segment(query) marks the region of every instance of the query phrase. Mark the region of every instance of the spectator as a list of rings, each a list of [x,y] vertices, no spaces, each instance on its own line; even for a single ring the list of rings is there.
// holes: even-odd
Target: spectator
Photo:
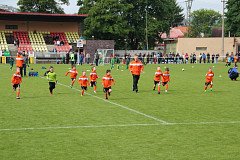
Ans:
[[[211,54],[207,53],[207,63],[210,63],[210,55]]]
[[[70,58],[69,51],[66,55],[66,64],[69,64],[69,60]]]
[[[218,63],[218,60],[220,55],[218,54],[216,54],[216,63]]]
[[[90,54],[88,52],[86,55],[86,63],[89,64],[90,62]]]
[[[97,67],[99,63],[99,55],[96,49],[95,56],[95,61]]]
[[[212,54],[212,63],[215,63],[215,54]]]
[[[82,64],[83,66],[84,54],[81,52],[79,56],[81,56],[79,58],[80,62],[81,66]]]
[[[56,46],[60,46],[60,40],[57,40],[56,44],[58,45]]]
[[[199,58],[199,62],[201,65],[202,61],[202,53],[200,53]]]
[[[203,63],[206,63],[206,54],[204,52],[202,55]]]
[[[62,41],[60,41],[60,46],[64,46],[64,42]]]

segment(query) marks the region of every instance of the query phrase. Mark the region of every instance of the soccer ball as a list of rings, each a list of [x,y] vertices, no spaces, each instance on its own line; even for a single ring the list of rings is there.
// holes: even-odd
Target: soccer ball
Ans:
[[[185,71],[184,67],[183,69],[182,67],[182,71]]]
[[[112,91],[112,89],[109,89],[110,94]]]

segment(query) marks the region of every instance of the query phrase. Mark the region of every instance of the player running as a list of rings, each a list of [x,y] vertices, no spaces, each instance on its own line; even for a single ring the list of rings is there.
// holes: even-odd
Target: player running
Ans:
[[[112,91],[111,87],[113,83],[114,85],[115,83],[115,82],[112,76],[111,75],[111,70],[107,70],[106,73],[106,74],[102,79],[103,90],[105,94],[105,97],[107,100],[109,95],[110,97],[110,94]]]
[[[20,68],[17,68],[16,73],[13,74],[11,81],[13,88],[14,91],[18,91],[16,93],[16,96],[17,94],[16,99],[20,99],[20,85],[22,82],[22,78],[20,72]]]
[[[76,80],[78,73],[75,66],[72,66],[72,69],[67,72],[66,72],[65,76],[68,76],[69,72],[70,74],[71,82],[70,87],[72,88]]]
[[[80,85],[82,90],[81,95],[82,96],[83,96],[85,91],[87,91],[87,86],[89,85],[89,81],[87,75],[86,77],[86,72],[84,72],[86,71],[82,72],[82,77],[81,75],[79,79],[79,83]]]
[[[53,91],[55,88],[57,81],[57,76],[55,72],[54,73],[54,68],[51,66],[50,65],[49,71],[46,75],[49,82],[49,87],[50,95],[53,95]]]
[[[92,67],[92,72],[90,74],[90,80],[91,82],[90,83],[91,87],[94,87],[94,93],[96,93],[97,88],[96,84],[98,83],[96,82],[99,77],[98,76],[96,72],[96,67]]]
[[[156,86],[157,84],[158,86],[158,94],[160,94],[160,84],[161,86],[160,82],[161,78],[163,75],[163,74],[160,67],[157,67],[157,71],[155,73],[154,80],[154,84],[153,89],[155,92]]]
[[[170,82],[170,72],[169,68],[166,68],[165,71],[162,76],[162,85],[165,86],[165,92],[168,92],[168,86],[169,88],[168,82]]]
[[[205,91],[206,92],[209,85],[210,85],[210,90],[212,91],[213,86],[213,82],[214,72],[213,73],[212,68],[209,68],[209,69],[206,75],[206,80],[204,89]]]

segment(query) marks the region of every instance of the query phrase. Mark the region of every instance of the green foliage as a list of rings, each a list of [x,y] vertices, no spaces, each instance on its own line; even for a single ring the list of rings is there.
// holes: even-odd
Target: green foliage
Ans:
[[[168,31],[170,27],[175,26],[182,22],[183,18],[182,12],[182,8],[177,4],[176,0],[150,0],[152,1],[142,0],[133,1],[131,0],[106,0],[108,1],[100,0],[79,0],[78,5],[80,6],[79,13],[89,14],[89,16],[85,21],[86,27],[85,36],[90,37],[93,35],[97,38],[107,39],[111,38],[115,40],[117,45],[116,49],[123,49],[126,47],[129,49],[143,49],[146,45],[146,16],[148,16],[147,20],[149,44],[152,48],[154,46],[154,42],[159,41],[159,32],[163,32]]]
[[[17,4],[20,8],[20,11],[23,12],[30,12],[47,13],[58,13],[63,14],[64,12],[63,8],[59,5],[63,5],[63,4],[67,5],[69,4],[69,0],[19,0]]]
[[[228,0],[227,3],[226,21],[227,30],[230,31],[232,36],[240,36],[240,11],[239,13],[240,9],[240,1],[238,0]]]
[[[192,20],[191,21],[189,35],[191,37],[200,37],[203,32],[204,36],[205,37],[210,37],[212,34],[212,29],[217,26],[221,26],[221,14],[213,10],[204,9],[200,9],[200,10],[193,11],[193,12],[191,15]]]

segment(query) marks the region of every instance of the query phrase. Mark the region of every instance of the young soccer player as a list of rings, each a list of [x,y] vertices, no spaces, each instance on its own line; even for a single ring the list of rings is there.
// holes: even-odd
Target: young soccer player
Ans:
[[[57,76],[55,72],[54,73],[54,69],[51,65],[49,71],[46,75],[49,82],[49,87],[50,95],[53,95],[53,91],[55,88],[57,81]]]
[[[15,59],[11,56],[9,59],[10,69],[11,70],[13,70],[14,60]]]
[[[158,85],[158,94],[160,94],[160,82],[161,78],[163,75],[163,74],[160,67],[157,67],[157,71],[155,73],[154,80],[154,84],[153,89],[154,91],[156,89],[156,85]]]
[[[91,80],[90,84],[91,82],[91,87],[94,87],[94,93],[96,93],[97,88],[96,84],[98,83],[96,82],[99,77],[98,76],[96,72],[96,67],[92,67],[92,72],[90,74],[90,82]]]
[[[168,82],[170,82],[170,72],[169,68],[166,68],[165,71],[162,76],[162,85],[165,86],[165,92],[168,92],[168,86],[169,88]]]
[[[79,83],[80,85],[82,90],[81,95],[82,96],[83,96],[85,91],[87,91],[87,86],[89,85],[89,81],[86,75],[86,72],[82,72],[82,77],[81,75],[79,79]]]
[[[75,66],[72,66],[72,69],[67,72],[66,72],[65,76],[68,76],[69,72],[70,74],[71,82],[70,87],[72,88],[76,80],[76,78],[78,74],[78,73]]]
[[[20,99],[20,85],[22,81],[22,78],[20,72],[20,68],[17,68],[16,72],[17,73],[13,74],[11,81],[13,88],[14,91],[17,91],[16,95],[17,93],[16,99]]]
[[[106,73],[106,74],[102,79],[103,90],[105,94],[105,97],[107,100],[109,95],[110,97],[110,94],[112,91],[111,87],[113,83],[114,85],[115,83],[115,82],[112,76],[111,75],[111,70],[107,70]]]
[[[210,67],[206,75],[206,80],[204,89],[205,91],[206,92],[209,85],[210,85],[210,89],[212,92],[213,82],[214,73],[211,68]]]

